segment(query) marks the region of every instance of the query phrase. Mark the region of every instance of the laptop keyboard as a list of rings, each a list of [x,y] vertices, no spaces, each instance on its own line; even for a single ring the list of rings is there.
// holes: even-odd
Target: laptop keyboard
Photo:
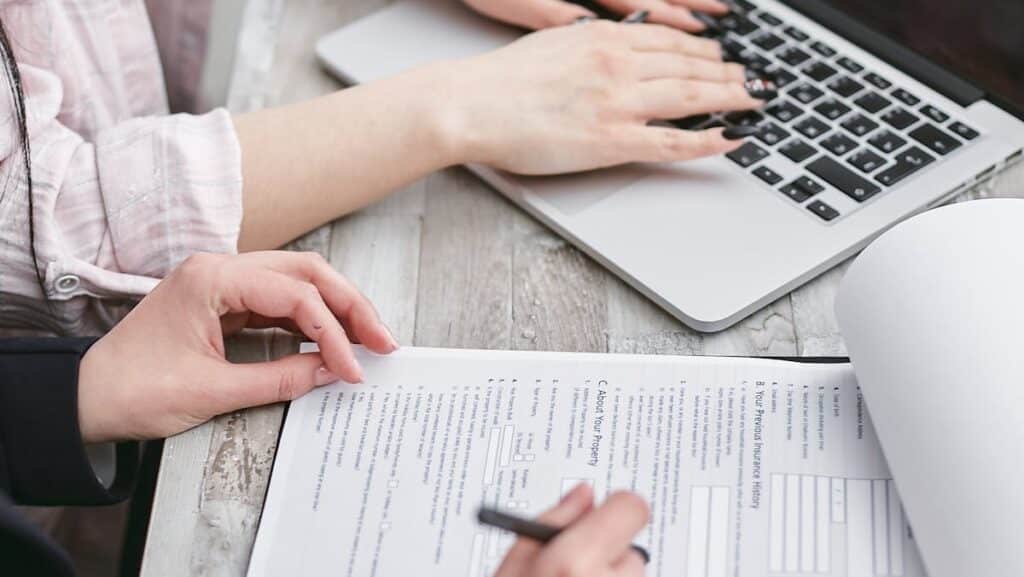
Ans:
[[[921,171],[980,136],[978,131],[905,88],[901,87],[775,14],[759,9],[747,0],[733,0],[734,12],[718,19],[705,19],[710,25],[705,35],[720,40],[729,59],[742,63],[751,71],[775,82],[781,94],[761,111],[745,111],[688,118],[673,122],[680,128],[695,129],[736,125],[761,127],[759,132],[727,157],[755,178],[789,199],[794,205],[817,216],[823,222],[832,222],[855,211],[865,202]],[[840,192],[854,203],[829,200],[830,189]]]

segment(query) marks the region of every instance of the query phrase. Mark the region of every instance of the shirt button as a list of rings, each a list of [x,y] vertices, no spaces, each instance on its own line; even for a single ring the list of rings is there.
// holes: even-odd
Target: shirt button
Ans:
[[[67,293],[71,292],[78,288],[80,284],[80,280],[78,276],[69,274],[68,275],[64,275],[58,278],[55,285],[58,292]]]

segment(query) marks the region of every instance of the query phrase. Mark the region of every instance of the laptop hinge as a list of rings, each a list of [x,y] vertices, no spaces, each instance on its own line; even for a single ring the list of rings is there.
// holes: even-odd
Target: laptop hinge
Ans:
[[[839,10],[828,5],[821,0],[780,0],[784,3],[825,25],[838,34],[852,41],[862,48],[870,52],[964,107],[986,98],[986,93],[969,82],[943,68],[922,56],[868,27]]]

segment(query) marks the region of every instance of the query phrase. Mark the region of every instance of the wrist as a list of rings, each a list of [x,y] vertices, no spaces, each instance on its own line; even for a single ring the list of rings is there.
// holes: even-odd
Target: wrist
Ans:
[[[103,358],[104,348],[102,340],[94,344],[83,357],[79,365],[78,384],[78,410],[79,432],[84,443],[88,444],[108,442],[117,440],[110,426],[109,419],[105,416],[111,409],[115,399],[105,397],[102,391],[102,383],[108,378],[105,374]]]
[[[417,116],[424,139],[433,150],[440,168],[479,162],[483,161],[481,144],[474,129],[470,104],[466,101],[471,93],[460,82],[466,75],[465,68],[469,61],[453,60],[435,63],[412,72],[411,79],[415,85],[409,92],[422,108],[413,114]]]

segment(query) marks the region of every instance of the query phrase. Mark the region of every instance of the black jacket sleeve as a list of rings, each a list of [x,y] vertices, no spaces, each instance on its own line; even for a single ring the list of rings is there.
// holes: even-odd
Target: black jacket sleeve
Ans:
[[[31,567],[43,575],[71,575],[71,566],[66,556],[48,539],[18,516],[9,504],[38,505],[97,505],[114,503],[129,495],[138,464],[139,448],[137,443],[120,443],[117,447],[117,470],[112,486],[106,487],[98,480],[86,454],[78,423],[78,365],[94,339],[0,339],[0,558],[5,560],[1,572],[12,567]]]

